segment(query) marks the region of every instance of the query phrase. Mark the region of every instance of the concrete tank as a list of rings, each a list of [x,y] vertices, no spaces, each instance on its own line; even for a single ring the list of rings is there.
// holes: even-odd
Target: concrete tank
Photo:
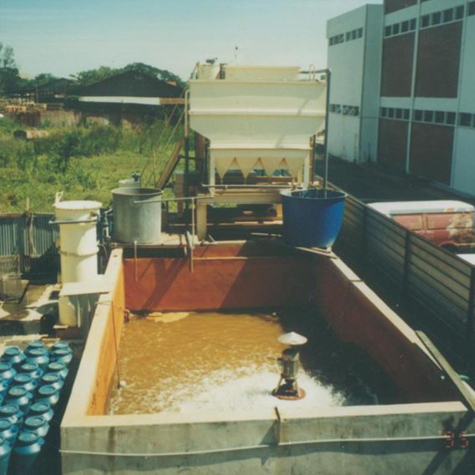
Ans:
[[[95,201],[65,201],[54,204],[56,220],[60,227],[61,274],[63,283],[80,282],[90,281],[96,277],[98,272],[97,265],[97,254],[98,250],[97,241],[97,216],[102,205],[102,203]]]
[[[153,188],[117,188],[112,190],[113,200],[113,210],[114,220],[112,237],[115,242],[143,244],[159,243],[161,235],[161,201],[160,197],[163,191]]]

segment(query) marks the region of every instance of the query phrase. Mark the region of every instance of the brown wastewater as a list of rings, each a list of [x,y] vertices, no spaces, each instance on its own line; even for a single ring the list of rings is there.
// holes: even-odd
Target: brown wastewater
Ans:
[[[359,404],[375,404],[393,401],[396,396],[391,384],[372,362],[356,349],[342,347],[323,321],[303,309],[264,313],[173,312],[169,313],[154,312],[144,316],[133,316],[124,327],[119,352],[119,369],[120,385],[116,382],[112,391],[109,408],[110,414],[142,414],[164,412],[217,411],[242,410],[290,405],[294,407],[324,407]],[[279,381],[280,370],[277,360],[285,346],[276,340],[281,334],[294,329],[310,339],[302,349],[302,366],[298,379],[300,386],[305,389],[306,397],[298,401],[281,401],[270,394]]]

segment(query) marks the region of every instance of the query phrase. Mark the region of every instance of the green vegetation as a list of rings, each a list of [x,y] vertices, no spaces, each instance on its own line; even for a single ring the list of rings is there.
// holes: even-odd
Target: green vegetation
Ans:
[[[45,128],[51,135],[28,141],[13,138],[14,131],[21,128],[19,124],[3,118],[0,123],[0,213],[24,212],[29,198],[31,210],[37,212],[51,212],[56,192],[64,191],[63,199],[79,199],[98,200],[107,206],[111,200],[110,190],[118,186],[118,180],[128,178],[135,172],[143,173],[142,186],[150,186],[156,182],[182,131],[181,126],[170,125],[162,120],[133,129],[93,124],[64,128]]]

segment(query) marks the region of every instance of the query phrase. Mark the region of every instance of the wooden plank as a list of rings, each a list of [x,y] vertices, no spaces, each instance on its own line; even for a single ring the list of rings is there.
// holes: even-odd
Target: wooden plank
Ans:
[[[161,174],[159,179],[156,184],[156,188],[161,189],[167,184],[177,165],[180,158],[180,152],[183,147],[185,139],[183,136],[177,143],[173,152],[165,166],[164,170]]]

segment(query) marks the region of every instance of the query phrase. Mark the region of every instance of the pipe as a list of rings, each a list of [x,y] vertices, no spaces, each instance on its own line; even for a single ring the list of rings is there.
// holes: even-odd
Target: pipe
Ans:
[[[329,156],[328,132],[329,122],[329,110],[330,104],[331,82],[331,70],[327,68],[326,73],[327,84],[326,103],[325,128],[325,133],[324,166],[324,176],[323,187],[326,198],[326,194],[328,183],[328,178]],[[317,74],[320,71],[316,71]],[[313,176],[312,179],[313,182]]]
[[[400,437],[348,439],[341,439],[337,438],[331,439],[322,439],[288,442],[282,442],[274,444],[265,444],[237,447],[233,447],[222,449],[213,449],[183,452],[142,453],[124,453],[102,452],[67,450],[59,450],[60,453],[65,454],[90,455],[116,457],[139,457],[143,458],[152,457],[163,457],[184,456],[203,455],[263,449],[269,449],[281,447],[288,447],[304,445],[335,444],[356,443],[372,443],[395,442],[410,442],[438,440],[443,441],[447,440],[446,435],[436,435],[434,436]],[[465,434],[464,437],[468,438],[475,438],[475,434]]]
[[[47,223],[50,225],[67,225],[76,224],[93,223],[98,221],[98,217],[96,214],[95,217],[88,219],[78,220],[74,221],[66,220],[68,221],[63,221],[57,220],[53,218]]]

